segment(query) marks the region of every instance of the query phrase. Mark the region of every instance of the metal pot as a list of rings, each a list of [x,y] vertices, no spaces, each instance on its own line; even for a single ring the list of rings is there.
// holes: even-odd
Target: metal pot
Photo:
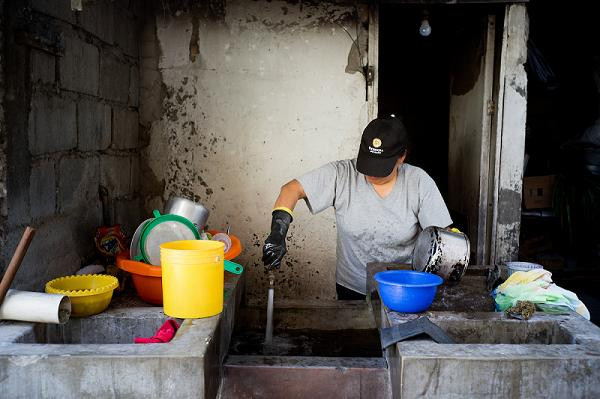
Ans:
[[[197,227],[198,231],[202,231],[206,224],[209,214],[209,210],[200,204],[181,197],[171,197],[168,202],[166,208],[166,214],[173,214],[181,216],[189,220]]]
[[[418,237],[414,248],[412,265],[414,270],[422,271],[436,274],[446,280],[457,281],[463,276],[468,266],[470,255],[470,245],[468,237],[463,233],[450,231],[444,228],[430,226],[423,230]]]

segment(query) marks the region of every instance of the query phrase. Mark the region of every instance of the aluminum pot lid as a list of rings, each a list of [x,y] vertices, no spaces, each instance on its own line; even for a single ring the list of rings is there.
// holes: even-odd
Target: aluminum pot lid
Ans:
[[[130,260],[141,260],[142,258],[140,247],[140,241],[142,233],[146,225],[154,219],[147,219],[141,223],[136,229],[132,237],[130,244]]]

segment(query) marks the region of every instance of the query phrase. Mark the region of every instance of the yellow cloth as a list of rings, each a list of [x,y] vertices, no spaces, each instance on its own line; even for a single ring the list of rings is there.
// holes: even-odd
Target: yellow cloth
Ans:
[[[538,280],[546,284],[546,286],[552,283],[551,272],[543,269],[534,269],[527,272],[518,271],[513,273],[505,282],[498,287],[499,291],[504,291],[509,285],[516,284],[525,284],[533,282]]]

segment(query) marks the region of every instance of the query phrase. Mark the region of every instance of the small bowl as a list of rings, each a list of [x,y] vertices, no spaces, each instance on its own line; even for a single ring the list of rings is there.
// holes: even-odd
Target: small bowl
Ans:
[[[224,256],[226,260],[233,260],[241,254],[243,248],[240,239],[236,236],[232,234],[228,234],[231,241],[231,245],[229,249]],[[208,230],[208,232],[214,236],[222,232],[215,230]]]
[[[443,279],[435,274],[406,270],[393,270],[375,273],[374,279],[378,282],[378,287],[381,298],[384,304],[392,310],[404,313],[417,313],[425,311],[429,308],[435,297],[438,286],[443,283]]]
[[[112,298],[114,289],[118,287],[118,279],[109,275],[92,274],[88,275],[74,275],[57,278],[46,283],[45,289],[46,293],[67,295],[70,298],[72,306],[71,316],[76,317],[83,317],[93,315],[104,311],[108,306]]]
[[[506,265],[508,269],[508,276],[509,276],[518,271],[526,272],[537,269],[543,269],[542,265],[536,263],[516,261],[511,261],[513,262],[507,262]]]

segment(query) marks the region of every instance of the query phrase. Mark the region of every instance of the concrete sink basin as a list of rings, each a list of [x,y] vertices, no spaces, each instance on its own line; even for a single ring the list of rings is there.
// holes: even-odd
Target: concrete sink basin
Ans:
[[[365,301],[321,301],[309,304],[303,301],[289,302],[283,304],[277,301],[274,313],[274,330],[273,341],[269,344],[264,343],[264,328],[266,316],[264,306],[248,306],[240,309],[229,352],[224,364],[224,378],[221,390],[221,399],[254,398],[285,398],[289,399],[316,398],[362,398],[387,399],[391,397],[388,368],[379,343],[379,335],[371,309]]]
[[[156,330],[166,319],[161,307],[152,307],[129,298],[113,300],[110,308],[103,313],[86,318],[72,319],[65,325],[47,325],[5,321],[0,323],[0,398],[35,398],[39,397],[82,398],[117,397],[138,398],[161,397],[216,397],[221,377],[221,365],[229,344],[236,308],[239,304],[241,296],[241,285],[238,277],[228,279],[225,285],[225,307],[222,314],[209,318],[184,320],[174,339],[168,344],[132,344],[135,336],[152,336]]]
[[[405,314],[392,311],[380,302],[375,285],[371,286],[371,304],[381,327],[395,326],[425,315],[455,340],[456,344],[439,344],[422,336],[390,346],[385,354],[389,367],[393,398],[513,398],[583,398],[600,397],[600,329],[577,314],[559,315],[536,314],[528,321],[509,319],[503,313],[493,312],[493,303],[485,285],[485,276],[474,266],[458,285],[442,285],[430,310],[421,314]],[[373,264],[369,271],[371,275],[382,269],[398,267],[390,264]]]
[[[600,329],[578,315],[554,316],[536,314],[530,321],[509,320],[501,313],[426,312],[424,315],[455,339],[456,344],[438,344],[428,339],[417,339],[401,342],[391,346],[386,352],[395,398],[412,398],[416,397],[445,398],[485,397],[490,398],[520,397],[525,398],[550,397],[569,397],[573,398],[600,397]],[[385,326],[397,325],[419,316],[394,313],[384,307],[382,318]]]

